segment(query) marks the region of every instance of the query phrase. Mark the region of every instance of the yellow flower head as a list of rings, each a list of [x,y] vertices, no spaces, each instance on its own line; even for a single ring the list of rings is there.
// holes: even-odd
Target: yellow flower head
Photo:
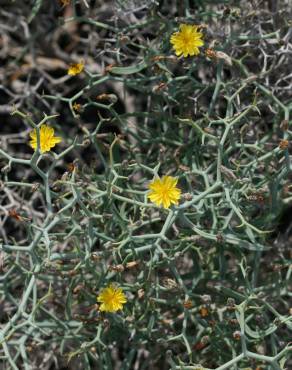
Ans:
[[[183,54],[184,57],[196,55],[200,54],[199,47],[204,45],[204,43],[201,38],[202,38],[203,34],[198,31],[199,26],[194,25],[180,24],[180,31],[175,33],[171,36],[170,41],[174,48],[175,52],[177,56]]]
[[[39,135],[40,133],[40,151],[41,153],[48,152],[52,148],[58,143],[62,141],[62,139],[63,138],[54,136],[54,129],[46,124],[42,124],[44,125],[41,125]],[[37,133],[36,129],[35,129],[30,132],[30,137],[31,139],[29,143],[31,147],[35,150],[37,149]]]
[[[113,284],[111,284],[107,287],[102,289],[100,293],[97,298],[97,302],[98,302],[102,303],[99,308],[100,311],[111,312],[115,312],[123,309],[123,303],[124,305],[127,301],[126,297],[121,288],[118,287]]]
[[[181,190],[175,186],[177,185],[178,179],[170,176],[163,176],[162,179],[157,178],[150,183],[149,186],[150,191],[148,195],[149,199],[158,206],[162,204],[164,208],[169,208],[171,204],[177,204],[180,198]]]
[[[81,61],[78,63],[71,63],[68,69],[67,74],[73,76],[74,76],[81,73],[83,71],[84,67],[84,63],[85,62]]]

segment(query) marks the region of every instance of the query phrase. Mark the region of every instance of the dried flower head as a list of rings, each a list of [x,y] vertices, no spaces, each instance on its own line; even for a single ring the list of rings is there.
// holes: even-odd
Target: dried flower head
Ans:
[[[175,186],[177,185],[178,179],[170,176],[163,176],[162,179],[158,178],[154,179],[149,185],[150,193],[149,191],[148,197],[152,202],[159,206],[163,205],[164,208],[169,208],[171,204],[178,204],[181,194],[181,190]]]
[[[136,260],[138,261],[131,261],[127,263],[126,262],[126,267],[127,269],[131,269],[139,265],[140,261]]]
[[[83,71],[84,67],[84,63],[85,62],[81,61],[78,63],[71,63],[68,69],[67,74],[73,76],[74,76],[81,73]]]
[[[200,32],[198,32],[199,26],[194,25],[180,24],[180,31],[175,33],[171,36],[170,41],[174,48],[175,52],[177,56],[183,54],[184,57],[196,55],[200,54],[199,47],[204,45],[202,38],[203,34]]]
[[[145,293],[146,292],[142,289],[139,289],[137,293],[138,294],[138,298],[141,299],[144,297]]]
[[[72,107],[73,107],[73,110],[77,112],[79,112],[80,111],[82,107],[81,104],[80,104],[76,102],[75,102]]]
[[[73,161],[71,164],[70,162],[67,166],[67,169],[69,173],[71,173],[77,170],[77,166]]]
[[[287,120],[283,120],[280,125],[280,127],[283,131],[287,131],[289,127],[289,121]]]
[[[23,217],[20,216],[16,210],[17,209],[12,209],[8,211],[8,215],[16,220],[21,222],[22,220],[23,222]]]
[[[106,65],[104,72],[107,73],[111,72],[112,68],[116,66],[116,63],[111,63],[113,64],[109,64],[107,67]]]
[[[194,349],[197,351],[199,351],[206,347],[206,344],[201,341],[197,342],[194,346]],[[195,370],[203,370],[201,366],[201,368],[199,367]]]
[[[287,149],[289,144],[289,141],[285,139],[282,139],[279,144],[280,149],[283,150]]]
[[[209,313],[208,309],[204,306],[201,306],[199,312],[201,317],[205,317],[209,315]]]
[[[119,265],[111,265],[108,267],[110,271],[121,272],[123,272],[125,269],[123,265],[121,264],[117,264]]]
[[[184,308],[189,309],[191,309],[193,306],[193,304],[191,300],[187,300],[183,302],[183,304]]]
[[[51,127],[45,124],[42,124],[39,131],[40,137],[40,152],[42,153],[50,151],[50,149],[54,147],[56,144],[61,142],[63,138],[55,136],[54,135],[54,128]],[[31,147],[35,150],[37,149],[37,132],[35,128],[34,130],[30,132],[30,137],[31,139],[29,143]]]
[[[237,331],[233,332],[233,338],[236,340],[240,340],[241,336],[241,332],[240,331]]]
[[[111,312],[115,312],[123,309],[123,303],[124,305],[127,301],[126,297],[121,288],[118,287],[113,284],[111,284],[107,287],[102,289],[100,293],[97,298],[97,302],[100,302],[101,304],[99,308],[100,311]]]
[[[217,55],[215,50],[211,48],[207,48],[205,52],[205,54],[208,58],[213,59],[217,58]]]
[[[103,93],[95,97],[99,101],[108,101],[110,103],[115,103],[118,101],[118,97],[115,94],[111,94]]]

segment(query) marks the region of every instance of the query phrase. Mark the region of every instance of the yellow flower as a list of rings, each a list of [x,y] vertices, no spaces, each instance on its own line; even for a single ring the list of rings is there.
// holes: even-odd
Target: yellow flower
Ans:
[[[54,136],[54,129],[46,124],[42,124],[44,125],[41,125],[39,135],[40,133],[40,152],[43,153],[48,151],[52,148],[58,143],[62,141],[62,139],[63,138]],[[35,150],[37,149],[37,132],[35,128],[34,130],[30,132],[30,137],[31,139],[29,143],[31,147]]]
[[[150,183],[149,186],[150,191],[148,195],[149,199],[158,206],[162,204],[164,208],[168,208],[172,204],[177,204],[180,198],[181,190],[175,186],[177,185],[178,179],[170,176],[163,176],[162,179],[157,178]]]
[[[198,31],[199,26],[194,25],[180,24],[180,31],[173,34],[170,39],[171,44],[173,44],[174,49],[177,56],[183,54],[184,57],[196,55],[200,54],[199,47],[204,45],[204,43],[201,38],[202,38],[203,34]]]
[[[81,61],[78,63],[71,63],[68,69],[67,74],[73,76],[74,76],[81,73],[83,71],[84,67],[84,63],[85,62]]]
[[[100,293],[97,298],[97,302],[98,302],[102,303],[99,308],[100,311],[111,312],[115,312],[119,310],[123,309],[123,304],[127,303],[126,297],[121,288],[118,287],[113,284],[111,284],[107,287],[102,289]]]

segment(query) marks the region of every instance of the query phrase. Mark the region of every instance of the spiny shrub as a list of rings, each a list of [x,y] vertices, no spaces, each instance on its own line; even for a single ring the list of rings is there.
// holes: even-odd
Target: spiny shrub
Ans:
[[[289,153],[291,98],[291,26],[288,1],[145,1],[36,0],[32,1],[5,1],[0,10],[1,46],[0,103],[1,120],[0,245],[0,319],[1,369],[37,369],[164,370],[226,369],[283,370],[291,366],[291,244],[291,157]]]

